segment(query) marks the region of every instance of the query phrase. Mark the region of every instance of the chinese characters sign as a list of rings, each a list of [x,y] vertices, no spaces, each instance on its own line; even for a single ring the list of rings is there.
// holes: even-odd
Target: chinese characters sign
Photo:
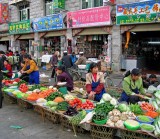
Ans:
[[[79,27],[96,26],[106,25],[111,24],[110,11],[110,7],[108,6],[103,6],[105,7],[101,7],[90,9],[81,10],[73,12],[68,12],[67,15],[67,27],[70,28]]]
[[[0,3],[0,23],[5,23],[9,21],[9,8],[8,4],[4,4]]]
[[[160,0],[151,0],[153,1],[148,1],[136,3],[123,5],[117,5],[116,12],[116,20],[117,24],[129,24],[140,23],[144,23],[159,22],[160,20]]]
[[[56,8],[65,9],[65,0],[53,0],[53,8]]]
[[[14,22],[9,23],[9,32],[10,34],[14,34],[29,33],[31,31],[30,20],[24,20],[26,21],[16,22],[12,23]]]
[[[63,18],[61,14],[55,14],[55,15],[43,17],[44,18],[38,18],[33,20],[32,25],[34,31],[36,32],[41,31],[52,30],[59,29],[63,28]]]

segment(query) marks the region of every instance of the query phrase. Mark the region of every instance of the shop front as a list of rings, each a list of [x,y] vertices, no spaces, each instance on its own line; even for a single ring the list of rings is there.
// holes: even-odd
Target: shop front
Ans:
[[[111,22],[110,14],[111,12],[111,7],[107,6],[103,6],[105,7],[100,7],[96,8],[81,10],[67,13],[67,24],[68,28],[72,28],[73,42],[73,51],[77,54],[80,52],[84,52],[85,56],[88,58],[99,58],[100,54],[101,55],[107,56],[109,54],[107,53],[108,47],[108,35],[111,34],[112,29]]]
[[[40,18],[34,19],[33,19],[32,23],[32,27],[33,31],[39,34],[39,38],[41,43],[42,49],[42,51],[46,54],[50,55],[56,50],[62,51],[61,50],[61,48],[64,47],[62,42],[62,38],[65,38],[66,33],[66,29],[62,29],[64,28],[63,21],[63,15],[61,14],[53,14],[55,15]]]
[[[34,33],[31,33],[31,29],[30,20],[24,20],[26,21],[15,22],[9,23],[9,31],[10,35],[15,36],[12,38],[15,38],[11,40],[12,42],[13,51],[19,51],[21,49],[26,49],[28,53],[30,50],[30,43],[33,39],[34,41]]]
[[[121,25],[122,41],[122,49],[123,53],[122,58],[122,69],[130,70],[134,68],[139,68],[143,70],[144,72],[153,73],[158,73],[160,69],[159,63],[160,59],[160,39],[158,34],[160,34],[160,27],[158,23],[160,20],[159,9],[158,11],[156,10],[160,8],[160,1],[154,0],[153,1],[149,1],[130,4],[124,5],[118,5],[117,8],[117,24]],[[127,8],[128,10],[130,6],[130,9],[128,12]]]

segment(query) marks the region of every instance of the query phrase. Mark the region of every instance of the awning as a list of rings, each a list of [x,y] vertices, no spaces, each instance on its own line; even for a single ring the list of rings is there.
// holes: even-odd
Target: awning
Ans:
[[[47,32],[47,34],[43,37],[52,37],[61,36],[65,36],[66,34],[66,30],[58,30],[60,31],[55,31]]]
[[[139,32],[152,31],[160,31],[160,25],[158,24],[146,24],[148,25],[142,24],[144,25],[137,25],[133,28],[130,30],[128,31],[133,32]]]
[[[10,39],[10,37],[9,36],[5,36],[1,38],[0,37],[0,41],[9,41]]]
[[[108,30],[106,30],[107,28],[103,27],[98,27],[100,28],[86,28],[81,32],[78,34],[76,35],[97,35],[110,34],[111,28],[110,27],[107,29],[110,29]]]
[[[22,35],[17,39],[21,40],[30,39],[34,39],[34,34],[24,34]]]

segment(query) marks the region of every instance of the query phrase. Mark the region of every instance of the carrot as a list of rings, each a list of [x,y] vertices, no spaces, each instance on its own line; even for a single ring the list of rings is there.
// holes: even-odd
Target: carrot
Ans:
[[[146,102],[145,102],[141,104],[141,108],[146,111],[155,111],[156,109],[150,104]]]
[[[145,115],[151,117],[151,118],[155,118],[159,116],[159,114],[157,112],[153,111],[149,111],[145,113]]]

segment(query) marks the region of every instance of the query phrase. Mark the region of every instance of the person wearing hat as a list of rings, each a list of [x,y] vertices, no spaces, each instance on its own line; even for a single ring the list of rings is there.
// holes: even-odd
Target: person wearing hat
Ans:
[[[80,54],[80,56],[76,62],[75,64],[78,65],[86,65],[86,61],[87,61],[86,57],[85,57],[83,52],[78,53]]]
[[[73,89],[73,79],[71,75],[67,72],[65,71],[65,67],[63,66],[58,66],[56,70],[57,76],[57,82],[67,82],[66,86],[68,91],[74,90]]]
[[[90,67],[89,72],[90,73],[86,74],[86,88],[88,95],[88,99],[94,100],[96,101],[100,101],[104,93],[106,93],[104,86],[105,81],[104,79],[104,75],[103,73],[98,71],[98,65],[95,63],[91,63]]]
[[[39,78],[39,70],[36,62],[33,60],[32,59],[29,55],[24,55],[23,60],[24,58],[25,64],[23,68],[22,67],[21,73],[24,73],[22,74],[27,73],[29,76],[29,83],[32,84],[39,84],[40,83]]]
[[[123,91],[121,95],[121,97],[119,101],[122,102],[124,101],[128,103],[137,104],[135,103],[139,102],[140,98],[143,99],[145,99],[145,95],[146,96],[150,97],[152,95],[146,94],[146,93],[143,86],[143,82],[141,76],[140,70],[138,69],[134,69],[130,72],[131,71],[127,72],[127,73],[123,81],[123,86],[122,84],[123,90]]]
[[[71,58],[68,54],[67,51],[64,51],[63,54],[62,63],[65,67],[66,71],[69,67],[70,68],[73,66]]]

